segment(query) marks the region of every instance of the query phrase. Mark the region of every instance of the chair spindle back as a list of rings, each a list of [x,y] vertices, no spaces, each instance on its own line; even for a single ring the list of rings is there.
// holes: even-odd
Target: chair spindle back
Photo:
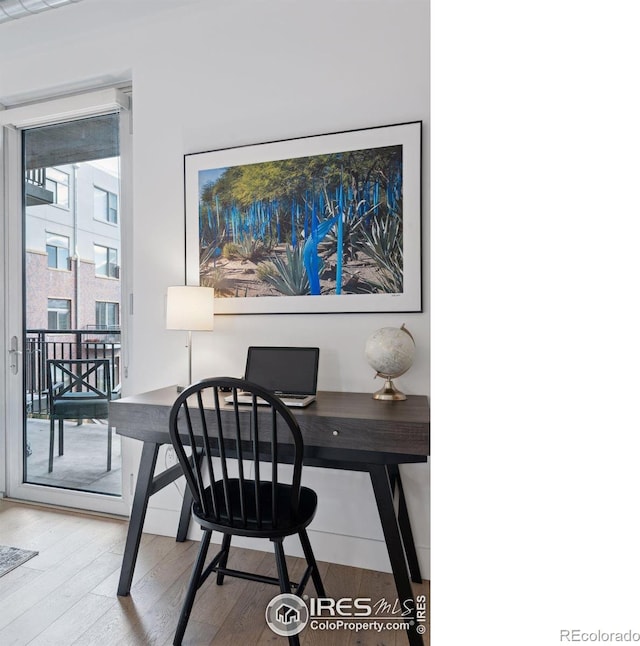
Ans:
[[[226,526],[238,527],[275,528],[282,511],[281,506],[287,505],[291,514],[296,515],[299,506],[303,447],[302,435],[295,417],[279,398],[260,386],[245,380],[225,377],[206,379],[187,388],[179,395],[172,408],[170,418],[170,436],[194,499],[204,515],[213,522]],[[282,461],[294,464],[291,477],[280,484],[278,465]],[[239,392],[251,394],[251,404],[239,404]],[[189,458],[185,449],[190,448],[192,457],[197,447],[202,449],[201,460]],[[230,475],[230,461],[237,462],[237,477]],[[289,485],[287,499],[283,499],[279,484]],[[232,396],[232,403],[225,404],[224,398],[227,394]],[[260,466],[266,463],[269,470],[263,474]],[[219,466],[215,464],[214,458],[219,458]],[[267,403],[258,404],[259,398]]]

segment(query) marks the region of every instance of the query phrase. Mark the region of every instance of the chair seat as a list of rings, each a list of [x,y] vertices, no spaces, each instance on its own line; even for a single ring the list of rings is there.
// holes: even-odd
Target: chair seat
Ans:
[[[64,397],[54,398],[51,412],[54,417],[61,417],[69,419],[80,418],[104,418],[108,417],[108,401],[106,398],[90,392],[73,392],[65,394]]]
[[[276,489],[278,514],[274,528],[271,528],[272,518],[272,482],[261,482],[259,488],[262,527],[258,526],[256,506],[253,494],[254,481],[244,482],[247,524],[242,521],[240,496],[240,480],[229,478],[229,505],[231,509],[231,518],[226,507],[223,484],[222,480],[215,482],[216,500],[221,501],[220,516],[218,520],[211,514],[205,514],[197,501],[193,504],[193,516],[202,527],[225,533],[247,536],[275,537],[292,535],[307,527],[315,516],[317,505],[317,494],[307,487],[300,487],[300,502],[298,512],[295,516],[291,509],[291,485],[278,484]],[[206,493],[211,500],[211,489],[209,486]]]

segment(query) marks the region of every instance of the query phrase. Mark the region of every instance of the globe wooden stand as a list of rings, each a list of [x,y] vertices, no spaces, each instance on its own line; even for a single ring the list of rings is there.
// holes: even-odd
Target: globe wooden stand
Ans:
[[[390,401],[403,401],[407,399],[407,396],[403,393],[396,389],[390,377],[382,375],[378,375],[385,378],[385,383],[383,387],[372,395],[373,398],[377,400]]]

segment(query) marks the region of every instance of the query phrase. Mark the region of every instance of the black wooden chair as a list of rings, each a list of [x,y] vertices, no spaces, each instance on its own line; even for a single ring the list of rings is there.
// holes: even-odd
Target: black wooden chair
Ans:
[[[58,455],[64,455],[64,420],[103,419],[108,421],[108,407],[112,395],[109,359],[52,359],[47,361],[48,371],[48,396],[50,404],[50,439],[48,473],[53,471],[55,421],[58,420]],[[107,471],[111,471],[112,435],[112,427],[107,425]]]
[[[173,643],[180,646],[185,632],[197,590],[212,572],[217,572],[217,584],[221,585],[226,575],[278,585],[281,592],[301,595],[310,577],[318,595],[324,598],[325,592],[306,530],[316,513],[317,497],[314,491],[301,485],[303,442],[301,431],[293,414],[277,397],[261,387],[245,380],[224,377],[204,380],[185,389],[174,403],[170,417],[170,433],[172,442],[193,496],[192,515],[203,531],[200,549],[194,565]],[[264,538],[273,541],[278,574],[278,579],[226,568],[232,535]],[[298,533],[308,566],[298,584],[289,580],[283,547],[283,538]],[[213,530],[223,533],[221,549],[205,569],[205,562]],[[238,391],[251,392],[253,401],[250,405],[237,404]],[[291,475],[286,478],[279,473],[279,462],[293,463]],[[225,404],[221,389],[229,389],[234,403]],[[291,645],[297,645],[300,641],[297,635],[288,638]],[[237,477],[231,477],[230,467],[234,469],[237,465]],[[257,405],[256,398],[262,398],[268,405]],[[185,447],[197,458],[193,460],[188,456]]]

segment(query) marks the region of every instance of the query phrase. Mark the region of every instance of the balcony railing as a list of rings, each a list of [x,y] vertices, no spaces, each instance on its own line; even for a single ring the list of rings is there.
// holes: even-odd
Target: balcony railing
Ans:
[[[52,204],[54,200],[53,192],[46,188],[46,168],[38,168],[36,169],[28,169],[25,173],[25,188],[26,206],[33,206],[45,204]]]
[[[38,168],[36,169],[27,169],[25,172],[25,179],[28,183],[44,188],[46,179],[46,169],[42,168]]]
[[[118,392],[121,381],[120,370],[121,334],[120,329],[107,329],[62,330],[32,329],[26,330],[24,355],[26,408],[28,413],[36,415],[48,413],[48,392],[47,359],[79,359],[108,358],[113,392]]]

